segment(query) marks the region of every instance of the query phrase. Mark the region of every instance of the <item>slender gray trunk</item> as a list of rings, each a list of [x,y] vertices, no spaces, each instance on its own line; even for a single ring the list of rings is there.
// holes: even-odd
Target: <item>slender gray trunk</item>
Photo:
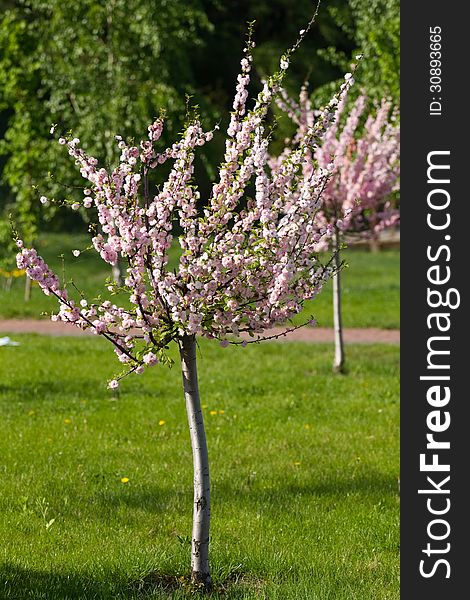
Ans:
[[[185,399],[193,457],[194,477],[194,498],[191,560],[192,580],[203,585],[206,590],[211,589],[211,582],[209,562],[210,495],[210,483],[207,445],[198,387],[196,359],[196,341],[194,335],[186,335],[181,338],[180,351]]]
[[[121,268],[119,262],[118,262],[114,265],[112,265],[112,277],[118,286],[122,285],[122,281]]]
[[[26,302],[30,301],[31,297],[32,280],[27,276],[26,275],[24,294],[24,299]]]
[[[336,273],[333,278],[333,306],[334,328],[335,354],[333,366],[333,372],[340,373],[344,372],[345,357],[342,325],[341,302],[341,281],[340,266],[341,262],[340,255],[340,233],[336,228],[334,239],[334,246],[335,256],[334,260],[336,271]]]

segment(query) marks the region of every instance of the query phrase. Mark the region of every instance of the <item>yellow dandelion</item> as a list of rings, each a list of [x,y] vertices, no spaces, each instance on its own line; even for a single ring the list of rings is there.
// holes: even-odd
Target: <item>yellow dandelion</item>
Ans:
[[[304,424],[304,429],[309,429],[311,428],[310,424]]]
[[[219,414],[223,415],[224,413],[225,415],[225,410],[219,410]]]
[[[120,481],[121,481],[121,483],[125,484],[129,482],[129,478],[127,477],[122,477]]]
[[[163,426],[166,422],[165,420],[159,420],[158,424],[159,426]]]
[[[217,410],[211,410],[210,413],[210,415],[215,416],[213,415],[217,415]]]
[[[292,464],[294,464],[294,466],[300,466],[301,464],[301,462],[300,461],[296,461]]]
[[[64,420],[64,424],[68,424],[67,425],[72,423],[72,420],[69,418],[65,418]]]

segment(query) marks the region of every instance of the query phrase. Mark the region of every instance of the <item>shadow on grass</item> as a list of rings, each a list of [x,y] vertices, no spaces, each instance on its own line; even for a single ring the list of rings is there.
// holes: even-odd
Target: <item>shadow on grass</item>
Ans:
[[[347,495],[358,495],[358,503],[361,498],[370,498],[373,502],[378,497],[396,496],[398,492],[397,481],[392,477],[376,471],[359,476],[338,478],[303,484],[290,483],[266,488],[259,488],[257,484],[239,483],[222,481],[213,483],[211,494],[214,502],[220,507],[233,504],[239,506],[241,500],[247,508],[252,507],[253,511],[257,511],[260,505],[277,513],[291,509],[293,498],[300,496],[313,498],[330,496],[343,497]],[[171,506],[186,506],[193,496],[191,487],[186,490],[150,485],[144,489],[136,490],[127,489],[121,493],[97,494],[92,501],[95,508],[103,507],[103,517],[116,507],[123,504],[132,509],[142,509],[152,513],[163,513]]]
[[[220,599],[231,600],[259,597],[258,594],[266,584],[265,580],[257,576],[234,569],[220,581],[213,582],[212,589],[208,592],[204,592],[199,584],[192,582],[190,576],[176,576],[172,574],[156,572],[150,573],[140,580],[131,584],[129,589],[138,591],[138,598],[153,597],[151,593],[157,593],[161,597],[196,598],[212,600]]]
[[[109,583],[98,581],[85,574],[75,573],[57,573],[20,567],[11,563],[0,566],[0,599],[5,600],[101,600],[160,598],[200,598],[232,600],[246,598],[246,592],[256,593],[266,584],[262,579],[236,570],[228,574],[223,581],[215,583],[211,593],[202,594],[188,576],[182,576],[169,573],[152,572],[136,582],[117,577],[115,572],[107,576]]]
[[[73,600],[110,599],[115,597],[108,586],[83,574],[75,573],[57,573],[20,567],[11,563],[5,563],[0,568],[0,597],[5,600]]]
[[[57,398],[63,399],[66,396],[73,398],[80,397],[96,397],[97,395],[105,397],[103,391],[97,386],[97,382],[89,380],[85,376],[77,384],[77,379],[71,379],[69,382],[62,379],[53,380],[17,381],[10,384],[0,384],[0,396],[5,395],[9,402],[16,400],[37,402],[38,398],[49,400]],[[102,387],[105,390],[104,384]]]

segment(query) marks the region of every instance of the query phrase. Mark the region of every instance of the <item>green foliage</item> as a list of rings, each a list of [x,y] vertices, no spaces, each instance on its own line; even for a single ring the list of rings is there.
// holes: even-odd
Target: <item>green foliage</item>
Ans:
[[[341,252],[341,257],[345,260],[347,267],[341,272],[342,298],[342,312],[343,324],[344,328],[357,327],[376,327],[386,329],[400,329],[400,285],[399,281],[400,265],[400,251],[395,249],[382,250],[376,253],[362,250],[347,249]],[[321,327],[333,327],[332,291],[332,285],[328,284],[319,296],[315,300],[306,302],[304,312],[294,318],[294,322],[299,324],[305,321],[305,316],[314,315]]]
[[[26,0],[16,3],[2,3],[4,9],[0,19],[0,108],[6,121],[6,133],[0,144],[0,154],[6,158],[1,179],[9,187],[15,206],[6,207],[8,200],[4,195],[0,200],[0,218],[8,210],[12,210],[24,240],[28,243],[36,236],[40,217],[52,217],[54,210],[51,205],[46,211],[38,204],[39,197],[44,191],[48,172],[53,170],[56,176],[47,186],[48,194],[61,198],[75,194],[83,181],[73,173],[67,153],[53,141],[49,131],[53,122],[62,131],[72,130],[74,135],[86,140],[87,149],[108,164],[112,158],[115,134],[131,137],[145,133],[148,122],[164,108],[167,113],[167,141],[175,137],[185,108],[185,94],[194,91],[190,62],[185,59],[192,48],[202,43],[201,32],[211,28],[200,0],[151,1],[143,0],[112,0],[105,2],[78,0],[72,3],[55,0]],[[74,185],[65,188],[61,181]]]
[[[352,8],[356,18],[358,48],[364,53],[366,62],[370,60],[370,66],[365,67],[363,75],[359,74],[359,81],[367,91],[370,96],[379,99],[384,96],[390,96],[398,106],[399,100],[400,56],[400,25],[399,0],[350,0]]]
[[[364,55],[364,59],[357,73],[357,81],[356,92],[363,91],[368,97],[377,101],[384,97],[390,97],[395,106],[399,105],[400,65],[400,21],[399,0],[351,0],[341,6],[330,6],[329,11],[344,35],[354,40],[354,48],[351,54],[343,51],[332,45],[320,51],[321,56],[344,72],[349,71],[355,56],[359,53]],[[321,89],[317,94],[318,99],[328,98],[332,88],[335,84],[331,83]]]
[[[10,224],[8,219],[0,219],[0,270],[9,272],[16,267],[16,263],[14,259],[17,249],[13,238]]]
[[[215,587],[230,579],[228,592],[210,597],[216,600],[395,600],[399,598],[399,348],[395,346],[350,346],[348,376],[331,378],[331,345],[288,343],[275,343],[223,349],[213,342],[201,340],[199,365],[201,394],[211,456],[214,503],[211,546]],[[105,340],[15,335],[21,346],[0,348],[0,453],[2,457],[2,494],[0,498],[0,575],[2,599],[186,599],[198,597],[183,591],[161,591],[165,580],[188,574],[193,476],[180,370],[157,368],[125,381],[118,397],[104,388],[115,367],[113,355]],[[152,580],[161,587],[152,593]]]

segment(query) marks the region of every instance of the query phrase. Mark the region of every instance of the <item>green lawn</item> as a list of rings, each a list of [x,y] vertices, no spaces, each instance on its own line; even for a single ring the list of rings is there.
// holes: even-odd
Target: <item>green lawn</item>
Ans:
[[[378,253],[372,253],[366,250],[350,249],[343,252],[342,256],[346,262],[346,266],[341,273],[343,327],[377,327],[385,329],[400,329],[400,250],[392,249],[383,250]],[[332,306],[332,285],[329,281],[321,293],[315,300],[306,303],[303,313],[294,319],[294,323],[302,323],[305,316],[313,315],[317,320],[319,326],[333,327]]]
[[[363,250],[349,250],[344,253],[344,257],[349,265],[342,273],[343,285],[343,314],[345,327],[366,327],[399,328],[399,250],[385,250],[376,254]],[[76,285],[90,297],[94,297],[103,291],[104,287],[102,283],[106,277],[110,275],[110,270],[94,251],[87,251],[77,258],[72,256],[72,250],[85,248],[89,242],[85,236],[70,234],[51,234],[40,239],[38,248],[48,263],[58,274],[63,275],[63,262],[58,256],[63,253],[65,257],[65,279],[73,278]],[[10,292],[5,292],[0,280],[0,318],[24,317],[39,318],[42,312],[51,312],[56,310],[55,299],[44,296],[38,288],[34,287],[31,302],[24,303],[24,278],[18,278],[14,282]],[[312,302],[307,303],[304,313],[294,321],[298,323],[313,315],[321,326],[332,327],[331,283],[328,283],[323,292]],[[172,251],[172,264],[176,265],[177,257],[177,248]]]
[[[399,596],[399,501],[397,483],[399,468],[398,347],[374,345],[348,346],[348,376],[331,376],[331,346],[288,343],[222,349],[215,343],[201,342],[199,367],[201,391],[206,420],[213,481],[212,566],[216,586],[225,585],[225,594],[217,592],[212,598],[283,600],[398,600]],[[0,598],[5,599],[73,600],[147,598],[175,599],[193,597],[190,593],[152,590],[150,572],[185,575],[189,568],[192,497],[192,466],[179,369],[158,367],[123,382],[119,397],[105,389],[105,382],[119,366],[109,346],[98,338],[55,338],[15,335],[19,347],[0,347],[0,397],[2,417],[0,424],[1,485],[0,502]]]

